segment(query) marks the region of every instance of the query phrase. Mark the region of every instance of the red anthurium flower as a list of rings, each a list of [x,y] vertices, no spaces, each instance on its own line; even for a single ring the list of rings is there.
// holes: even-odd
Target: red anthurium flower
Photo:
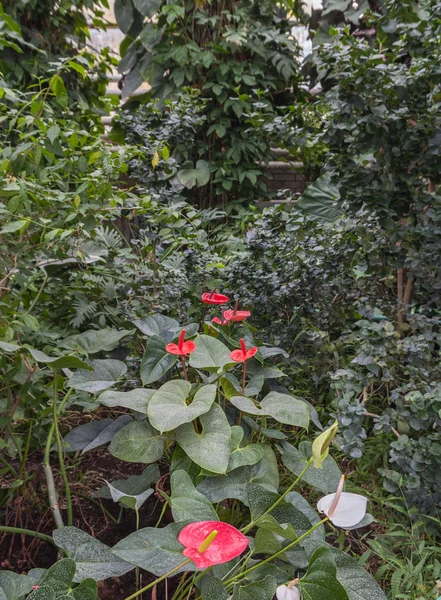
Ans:
[[[204,293],[202,294],[201,298],[203,303],[217,305],[225,304],[229,302],[229,298],[227,296],[220,294],[214,292],[214,289],[212,292]]]
[[[241,311],[234,309],[230,310],[227,310],[223,312],[223,316],[224,320],[236,322],[245,320],[252,315],[249,311]]]
[[[257,353],[258,349],[257,347],[253,347],[248,350],[246,348],[245,342],[242,337],[240,340],[241,349],[234,350],[230,354],[231,359],[236,362],[244,362],[253,357]]]
[[[234,527],[226,523],[217,521],[202,521],[189,524],[182,529],[178,537],[179,542],[186,547],[182,554],[192,560],[198,568],[203,569],[219,564],[227,562],[240,555],[248,545],[249,541],[241,532]]]
[[[184,341],[185,337],[185,332],[184,328],[181,332],[178,342],[178,344],[173,343],[169,343],[166,347],[166,351],[172,354],[177,355],[184,356],[193,353],[197,347],[193,341]]]

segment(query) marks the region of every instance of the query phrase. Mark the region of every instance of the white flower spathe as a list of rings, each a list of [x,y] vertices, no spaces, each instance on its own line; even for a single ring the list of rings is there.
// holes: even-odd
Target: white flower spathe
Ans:
[[[277,588],[276,592],[276,596],[277,600],[301,600],[300,590],[296,587],[289,587],[285,585],[282,585]]]
[[[330,510],[337,494],[330,494],[320,499],[317,505],[318,511],[327,515],[332,523],[338,527],[342,528],[355,526],[362,521],[366,514],[368,498],[353,493],[342,492],[334,509],[330,514]]]

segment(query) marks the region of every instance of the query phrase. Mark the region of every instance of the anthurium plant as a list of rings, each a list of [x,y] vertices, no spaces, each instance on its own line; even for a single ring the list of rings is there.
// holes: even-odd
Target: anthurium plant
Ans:
[[[35,360],[53,372],[53,424],[46,446],[45,467],[50,492],[50,470],[56,454],[63,473],[66,454],[73,451],[87,452],[110,442],[109,454],[125,461],[147,465],[140,475],[107,484],[113,500],[137,512],[156,490],[164,506],[156,527],[138,528],[110,548],[71,523],[68,507],[66,524],[55,499],[49,498],[58,525],[50,540],[67,557],[39,577],[7,574],[18,590],[6,598],[55,598],[61,588],[66,587],[64,598],[95,598],[97,581],[139,569],[150,573],[149,583],[124,599],[131,600],[154,588],[158,591],[164,580],[173,579],[168,597],[177,600],[273,599],[380,600],[386,597],[370,574],[346,553],[326,543],[326,530],[361,528],[372,521],[365,497],[343,491],[344,477],[330,452],[338,427],[336,422],[323,429],[314,409],[305,399],[290,394],[281,381],[283,373],[272,360],[285,353],[278,348],[260,345],[250,312],[237,304],[228,309],[229,297],[214,290],[201,294],[201,323],[180,323],[158,313],[133,322],[130,329],[119,332],[109,330],[100,344],[96,343],[99,332],[90,331],[79,334],[54,357],[17,344],[2,348],[11,354],[30,353]],[[91,404],[123,409],[122,417],[80,425],[61,440],[57,423],[68,400],[85,402],[85,392]],[[138,378],[127,380],[125,363],[108,355],[117,345],[145,347]],[[61,494],[69,508],[68,485]],[[92,358],[99,348],[102,357]]]

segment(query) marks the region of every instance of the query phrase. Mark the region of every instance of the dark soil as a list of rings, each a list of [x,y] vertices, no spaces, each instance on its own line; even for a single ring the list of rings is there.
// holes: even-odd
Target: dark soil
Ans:
[[[71,489],[73,510],[73,525],[85,531],[108,546],[113,546],[119,541],[136,530],[135,512],[130,509],[120,509],[120,505],[110,500],[99,498],[93,494],[108,481],[126,478],[131,475],[140,474],[146,466],[145,464],[123,462],[110,455],[106,449],[99,449],[78,458],[68,455],[66,462]],[[18,489],[10,502],[0,512],[2,525],[29,529],[50,535],[55,527],[52,516],[47,504],[47,491],[45,479],[41,467],[42,455],[36,454],[29,457],[27,466],[29,479],[22,487]],[[57,549],[44,541],[24,535],[14,535],[2,533],[0,537],[0,570],[12,570],[17,573],[26,573],[33,568],[49,568],[57,559]],[[99,596],[101,600],[121,600],[135,592],[135,570],[121,577],[109,579],[99,583]],[[156,525],[163,507],[159,494],[153,494],[140,510],[140,528]],[[64,503],[63,484],[58,467],[54,465],[53,470],[57,488],[60,492],[59,504],[66,523],[66,507]],[[145,586],[155,578],[149,574],[141,571],[141,583]],[[161,521],[162,526],[172,521],[170,513],[166,511]],[[0,491],[9,488],[8,483],[0,477]],[[166,598],[162,588],[158,586],[157,599]],[[168,481],[166,477],[162,479],[162,488],[167,492]],[[119,523],[114,522],[105,511],[117,519],[121,519]],[[148,592],[148,599],[154,597]],[[171,589],[169,581],[169,594]]]

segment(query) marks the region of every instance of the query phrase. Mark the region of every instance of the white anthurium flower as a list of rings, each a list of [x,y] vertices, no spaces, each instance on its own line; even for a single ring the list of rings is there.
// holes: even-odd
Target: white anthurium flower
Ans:
[[[364,518],[366,514],[368,498],[357,494],[343,492],[344,479],[344,475],[342,475],[336,494],[330,494],[320,499],[317,505],[318,511],[327,515],[330,521],[338,527],[345,528],[351,528],[360,523]]]
[[[295,579],[287,585],[282,585],[277,588],[276,592],[276,596],[277,600],[301,600],[300,590],[296,586],[299,580]]]

